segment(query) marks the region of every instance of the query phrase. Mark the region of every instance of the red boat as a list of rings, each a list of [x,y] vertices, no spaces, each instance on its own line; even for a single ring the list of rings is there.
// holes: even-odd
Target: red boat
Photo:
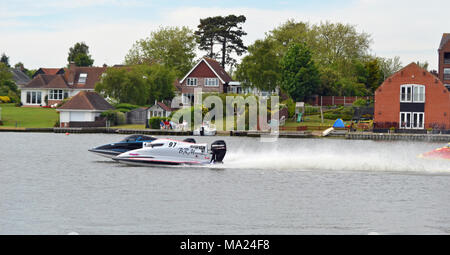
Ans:
[[[432,151],[424,153],[419,155],[419,157],[423,158],[436,159],[445,159],[450,160],[450,142],[448,145],[441,148],[436,149]]]

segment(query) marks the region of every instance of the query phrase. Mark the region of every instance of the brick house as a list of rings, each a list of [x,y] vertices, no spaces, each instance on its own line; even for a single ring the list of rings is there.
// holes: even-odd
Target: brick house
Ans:
[[[443,82],[446,87],[450,89],[450,33],[444,33],[441,39],[440,45],[438,50],[439,58],[438,70],[439,79]]]
[[[89,91],[81,91],[63,105],[56,109],[60,114],[60,127],[104,127],[106,124],[106,120],[100,117],[101,113],[105,111],[114,109],[104,98],[95,92]]]
[[[101,79],[101,75],[106,71],[106,64],[102,67],[78,67],[72,64],[67,68],[56,69],[48,68],[50,69],[40,68],[42,73],[37,74],[30,82],[22,87],[21,94],[21,101],[23,106],[45,106],[47,105],[54,106],[66,98],[74,96],[81,91],[94,91],[95,84]]]
[[[175,85],[177,89],[177,93],[181,95],[183,104],[189,104],[194,102],[194,89],[201,88],[204,93],[212,92],[221,93],[227,93],[227,88],[232,79],[226,71],[222,67],[218,62],[210,58],[204,57]]]
[[[416,63],[411,63],[385,80],[375,92],[374,125],[374,130],[385,130],[392,127],[399,129],[405,132],[420,132],[428,128],[443,130],[450,129],[450,94],[448,90],[438,78],[426,70],[421,68]]]

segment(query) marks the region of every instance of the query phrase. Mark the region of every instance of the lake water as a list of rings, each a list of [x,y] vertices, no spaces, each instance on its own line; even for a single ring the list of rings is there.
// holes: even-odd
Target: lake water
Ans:
[[[331,139],[280,139],[272,143],[262,143],[258,138],[236,137],[196,137],[197,142],[211,142],[221,138],[227,142],[228,152],[222,166],[217,168],[167,167],[134,167],[123,165],[90,153],[87,149],[100,145],[121,140],[126,135],[94,134],[0,133],[0,234],[67,234],[71,232],[82,234],[365,234],[371,233],[390,234],[450,234],[450,161],[417,159],[417,154],[432,150],[446,144],[415,142],[383,142]]]

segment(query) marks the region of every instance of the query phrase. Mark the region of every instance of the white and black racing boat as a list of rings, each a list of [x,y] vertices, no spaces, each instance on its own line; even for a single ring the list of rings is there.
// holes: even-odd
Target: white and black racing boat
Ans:
[[[143,147],[143,142],[151,142],[157,139],[156,137],[136,134],[125,137],[122,141],[114,143],[102,145],[88,150],[89,151],[101,156],[109,158],[112,158],[121,154],[127,151],[138,149]]]
[[[204,143],[200,144],[196,144],[194,139],[187,139],[183,141],[168,139],[159,139],[152,142],[143,142],[143,148],[125,152],[113,158],[115,160],[122,163],[133,165],[200,165],[221,163],[226,153],[226,144],[223,140],[219,140],[212,143],[210,148],[208,148],[208,144]]]

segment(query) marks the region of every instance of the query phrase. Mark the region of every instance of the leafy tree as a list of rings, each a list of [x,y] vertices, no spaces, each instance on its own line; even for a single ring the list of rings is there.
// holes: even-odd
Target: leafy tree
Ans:
[[[250,54],[243,58],[237,69],[237,79],[241,81],[244,87],[256,87],[262,90],[271,91],[275,89],[279,83],[281,69],[279,60],[274,50],[275,44],[273,40],[267,39],[265,40],[258,40],[248,48],[249,53]]]
[[[291,44],[291,45],[283,58],[281,62],[282,77],[281,78],[281,88],[288,93],[291,98],[296,101],[302,101],[313,93],[317,88],[319,84],[319,73],[312,58],[311,53],[307,46],[304,44]]]
[[[1,55],[0,62],[3,63],[8,67],[10,67],[9,61],[9,57],[4,53]]]
[[[400,61],[400,57],[396,56],[393,58],[379,58],[380,66],[380,68],[383,74],[383,80],[387,79],[390,76],[397,72],[402,68],[402,64]]]
[[[89,47],[83,42],[77,42],[74,46],[69,49],[68,57],[67,59],[69,63],[74,62],[76,66],[92,66],[94,62],[94,61],[89,54]]]
[[[9,70],[9,68],[5,63],[1,62],[0,63],[0,96],[9,96],[13,101],[17,102],[19,97],[17,96],[18,90],[18,88],[12,78],[12,74]]]
[[[429,63],[427,61],[423,62],[421,62],[417,61],[416,64],[420,67],[428,71]]]
[[[152,64],[157,63],[166,66],[171,69],[175,70],[177,76],[182,77],[191,69],[194,64],[195,52],[196,44],[194,35],[192,30],[187,27],[163,27],[158,30],[151,33],[149,37],[140,40],[135,43],[129,51],[125,58],[125,63],[129,65],[144,64]]]
[[[368,76],[367,74],[366,86],[367,90],[371,92],[373,94],[374,92],[384,80],[383,77],[384,79],[383,73],[380,67],[380,63],[378,59],[377,58],[373,58],[373,59],[367,62],[366,62],[365,66],[367,71]]]
[[[174,84],[176,77],[176,72],[168,67],[161,65],[156,64],[151,66],[142,65],[137,67],[136,71],[144,78],[150,90],[150,94],[147,100],[147,104],[153,104],[155,100],[159,101],[170,100],[175,96],[174,89],[175,89]]]
[[[152,104],[156,100],[160,101],[173,98],[174,94],[174,89],[173,84],[175,80],[175,72],[169,68],[158,64],[155,64],[151,66],[145,65],[135,66],[130,69],[110,67],[106,71],[100,82],[96,84],[95,89],[98,92],[115,99],[120,103],[126,103],[140,105]]]
[[[199,44],[199,49],[207,51],[210,58],[221,58],[221,64],[224,69],[226,64],[234,65],[238,62],[230,55],[235,52],[240,57],[248,48],[244,45],[241,37],[246,35],[247,33],[243,31],[242,26],[239,24],[246,22],[246,17],[243,15],[238,16],[234,15],[229,15],[224,17],[220,16],[210,17],[204,19],[200,19],[200,23],[198,26],[198,30],[194,32],[197,37],[197,41]],[[214,44],[220,45],[220,52],[215,53],[213,48]]]

